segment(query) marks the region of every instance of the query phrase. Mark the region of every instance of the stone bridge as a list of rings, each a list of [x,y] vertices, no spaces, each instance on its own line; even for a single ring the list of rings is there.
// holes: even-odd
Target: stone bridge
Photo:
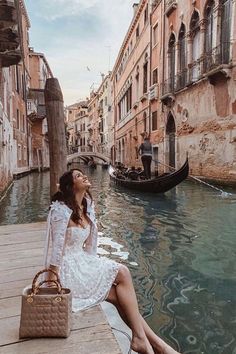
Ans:
[[[110,163],[110,158],[100,153],[96,152],[77,152],[73,154],[67,156],[67,161],[68,163],[77,158],[79,158],[84,161],[88,160],[87,161],[87,162],[92,160],[94,158],[99,159],[106,163]]]

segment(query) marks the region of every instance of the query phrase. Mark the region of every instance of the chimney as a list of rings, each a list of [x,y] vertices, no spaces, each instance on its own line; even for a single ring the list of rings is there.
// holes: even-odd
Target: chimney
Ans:
[[[134,13],[133,11],[134,17],[136,13],[139,5],[139,3],[134,3],[133,5],[133,9]]]

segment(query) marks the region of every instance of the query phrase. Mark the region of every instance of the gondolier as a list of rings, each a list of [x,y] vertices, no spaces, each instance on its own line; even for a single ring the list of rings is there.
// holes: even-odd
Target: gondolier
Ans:
[[[138,150],[138,154],[142,153],[141,154],[141,158],[144,170],[144,172],[146,179],[151,179],[151,171],[152,153],[152,145],[148,136],[147,135],[144,139],[144,142],[139,146]]]

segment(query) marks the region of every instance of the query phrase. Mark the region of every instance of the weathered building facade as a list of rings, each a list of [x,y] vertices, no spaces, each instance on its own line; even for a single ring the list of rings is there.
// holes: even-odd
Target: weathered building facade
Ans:
[[[46,132],[46,124],[37,131],[37,138],[33,132],[35,127],[34,122],[31,118],[37,116],[35,114],[38,108],[35,102],[39,103],[38,97],[33,100],[31,96],[33,90],[39,89],[43,91],[43,85],[45,81],[41,76],[41,69],[30,67],[29,42],[29,33],[30,23],[25,4],[23,0],[16,1],[12,0],[0,0],[0,195],[4,192],[11,183],[14,177],[20,176],[31,171],[34,166],[34,158],[33,151],[34,147]],[[41,101],[45,99],[42,91],[40,93]],[[33,85],[33,79],[38,80],[37,84]],[[37,160],[37,167],[39,166],[38,159]],[[42,147],[43,152],[46,148]]]
[[[183,0],[177,1],[166,1],[165,10],[165,20],[163,44],[164,50],[163,70],[162,95],[161,100],[164,106],[162,118],[162,123],[164,130],[160,142],[160,154],[166,164],[179,167],[183,162],[188,151],[190,161],[191,173],[209,178],[225,180],[236,180],[236,86],[235,82],[236,74],[236,2],[232,0],[197,0],[189,3]]]
[[[67,128],[69,149],[69,153],[84,152],[89,150],[88,146],[89,142],[89,130],[88,102],[86,101],[82,101],[66,107],[66,124]]]
[[[128,165],[141,165],[135,151],[146,133],[150,136],[154,149],[153,170],[157,168],[157,160],[161,161],[160,170],[168,170],[168,166],[179,167],[184,161],[188,152],[192,174],[219,180],[236,181],[236,86],[235,82],[236,46],[236,0],[197,0],[189,2],[182,0],[158,0],[150,2],[144,0],[134,5],[134,15],[120,51],[112,73],[115,127],[116,159]]]
[[[11,182],[13,177],[13,173],[17,163],[12,159],[12,155],[15,149],[16,151],[15,134],[13,137],[13,124],[15,124],[15,105],[13,91],[13,74],[15,66],[22,60],[21,31],[21,22],[22,18],[20,13],[20,9],[15,5],[14,1],[2,1],[0,3],[0,193],[1,195]]]
[[[120,161],[125,164],[134,165],[138,163],[137,149],[145,133],[149,131],[150,127],[149,112],[150,107],[148,97],[150,74],[150,12],[152,7],[148,0],[143,0],[138,4],[133,4],[134,15],[131,23],[121,48],[112,73],[113,89],[115,132],[116,150],[116,160]]]
[[[27,116],[31,124],[31,134],[32,138],[31,147],[31,159],[30,164],[31,170],[37,170],[41,171],[49,168],[49,151],[48,130],[46,112],[44,93],[45,86],[47,78],[52,78],[53,76],[52,72],[48,63],[43,53],[34,52],[33,48],[29,48],[29,61],[30,79],[30,83],[27,98]]]

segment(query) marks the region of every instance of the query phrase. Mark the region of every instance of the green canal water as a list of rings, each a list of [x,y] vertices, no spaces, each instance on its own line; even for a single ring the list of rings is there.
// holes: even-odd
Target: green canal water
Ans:
[[[100,237],[99,253],[126,264],[132,273],[141,311],[155,331],[183,354],[236,354],[236,191],[231,191],[232,195],[223,198],[218,192],[198,183],[184,182],[175,189],[163,195],[142,194],[118,189],[110,185],[107,170],[89,171],[84,167],[92,182],[92,191],[96,203]],[[49,203],[49,173],[29,175],[15,182],[13,187],[7,196],[0,204],[0,224],[26,223],[45,220]]]

